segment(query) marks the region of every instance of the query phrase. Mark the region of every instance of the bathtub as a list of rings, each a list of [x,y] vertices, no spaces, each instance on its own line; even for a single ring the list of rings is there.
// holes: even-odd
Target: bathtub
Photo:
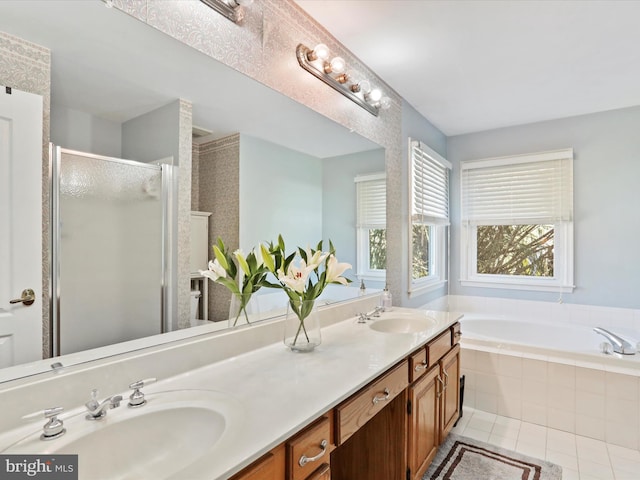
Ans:
[[[640,449],[640,352],[634,356],[602,353],[600,345],[606,340],[587,326],[559,322],[529,321],[476,314],[465,314],[461,321],[462,374],[466,375],[464,405],[495,414],[545,426],[635,449]],[[636,332],[611,328],[611,330],[636,345]]]
[[[470,347],[483,347],[491,351],[500,351],[530,358],[553,357],[558,363],[577,364],[608,370],[616,369],[623,373],[637,373],[640,377],[640,353],[633,355],[603,354],[602,343],[608,343],[604,337],[594,332],[593,327],[559,322],[538,322],[515,319],[483,316],[475,314],[466,314],[461,321],[463,336],[463,343]],[[610,331],[621,336],[635,346],[640,339],[640,335],[629,329],[611,329]]]

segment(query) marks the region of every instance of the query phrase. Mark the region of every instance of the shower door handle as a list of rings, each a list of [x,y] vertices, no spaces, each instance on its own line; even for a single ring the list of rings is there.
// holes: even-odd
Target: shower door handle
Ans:
[[[27,306],[28,306],[32,305],[35,301],[35,292],[31,289],[24,289],[21,294],[21,298],[17,299],[10,300],[9,303],[11,304],[15,304],[22,303]]]

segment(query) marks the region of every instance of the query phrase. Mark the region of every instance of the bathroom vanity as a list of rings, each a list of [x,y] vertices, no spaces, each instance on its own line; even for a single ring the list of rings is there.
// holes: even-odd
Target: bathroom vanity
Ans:
[[[459,387],[460,369],[460,324],[455,322],[414,350],[371,382],[333,408],[328,410],[310,425],[276,447],[235,476],[232,480],[358,480],[420,479],[435,456],[438,446],[445,438],[459,417],[460,393]]]
[[[323,308],[322,344],[310,353],[293,353],[282,344],[282,319],[274,319],[246,328],[205,335],[11,382],[0,384],[0,401],[11,414],[0,418],[0,453],[41,454],[78,454],[80,478],[147,478],[227,480],[361,480],[420,479],[459,414],[459,314],[398,308],[361,323],[355,313],[371,310],[378,300],[374,298]],[[99,402],[122,396],[122,405],[109,409],[105,419],[87,422],[85,405],[95,388]],[[43,410],[63,406],[60,416],[67,433],[47,441],[39,440],[44,426]],[[135,409],[126,406],[132,392],[126,386],[148,377],[158,377],[158,381],[143,386],[146,404]]]

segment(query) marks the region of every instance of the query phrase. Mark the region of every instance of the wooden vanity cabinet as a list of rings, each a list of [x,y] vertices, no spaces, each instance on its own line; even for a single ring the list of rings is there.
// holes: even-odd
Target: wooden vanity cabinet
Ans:
[[[440,362],[440,370],[444,383],[441,397],[442,401],[442,410],[440,430],[440,442],[444,441],[446,437],[459,417],[460,413],[460,345],[455,345],[448,354],[444,356]]]
[[[283,480],[285,477],[285,450],[284,445],[280,445],[262,457],[233,477],[229,480]]]
[[[286,442],[286,480],[308,480],[323,477],[329,470],[330,454],[334,447],[331,430],[332,411],[323,417]]]
[[[434,358],[435,364],[430,366],[426,373],[410,386],[408,390],[408,435],[407,478],[418,480],[422,478],[436,454],[438,447],[445,439],[459,416],[459,398],[460,348],[457,344],[453,346],[449,345],[448,352],[440,358]],[[435,341],[439,349],[442,341],[439,336]]]

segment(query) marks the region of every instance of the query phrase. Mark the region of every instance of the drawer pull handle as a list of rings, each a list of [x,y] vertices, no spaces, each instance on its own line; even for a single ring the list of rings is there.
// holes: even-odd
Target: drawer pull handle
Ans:
[[[441,387],[439,390],[436,386],[437,394],[437,398],[440,398],[441,394],[442,395],[444,388],[444,383],[441,377],[438,375],[436,378],[439,383]]]
[[[323,439],[320,444],[321,450],[318,454],[312,457],[308,457],[305,455],[301,456],[298,463],[300,467],[304,467],[307,463],[314,462],[318,460],[326,453],[328,442],[326,439]]]
[[[390,396],[390,392],[388,388],[385,388],[383,392],[385,394],[384,397],[378,397],[377,395],[375,396],[374,397],[372,401],[374,405],[382,401],[384,401],[388,400]]]
[[[424,361],[414,367],[414,371],[418,372],[426,369],[427,365],[427,361],[425,359]]]
[[[445,379],[443,387],[445,390],[448,387],[449,383],[449,376],[446,371],[443,371],[443,376],[444,374]]]

